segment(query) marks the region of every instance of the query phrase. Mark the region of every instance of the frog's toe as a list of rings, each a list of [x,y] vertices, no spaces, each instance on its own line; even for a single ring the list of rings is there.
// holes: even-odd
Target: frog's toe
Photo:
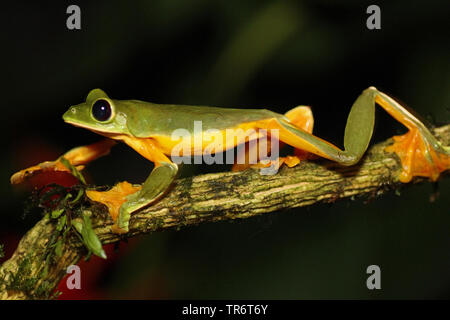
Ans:
[[[276,171],[284,164],[291,168],[297,165],[302,161],[309,158],[302,155],[296,155],[294,156],[290,156],[280,157],[275,160],[261,160],[255,164],[250,164],[246,163],[242,164],[234,164],[232,167],[232,171],[236,172],[237,171],[242,171],[248,169],[248,168],[259,169],[267,168],[272,166]]]
[[[450,155],[443,150],[438,150],[421,135],[418,129],[413,129],[403,135],[393,137],[394,143],[386,148],[385,151],[390,152],[395,152],[400,158],[402,166],[402,171],[399,177],[400,181],[405,183],[410,181],[415,176],[429,177],[432,181],[436,181],[442,172],[450,169]]]
[[[111,230],[115,233],[125,233],[128,231],[127,228],[120,227],[119,220],[122,220],[123,213],[121,212],[121,208],[124,203],[128,200],[128,196],[137,192],[142,188],[139,186],[134,186],[126,181],[124,182],[120,182],[118,183],[108,191],[104,191],[86,190],[86,196],[93,201],[99,202],[107,206],[110,215],[114,222],[114,225]]]
[[[57,160],[55,161],[46,161],[34,166],[24,169],[13,174],[10,179],[11,184],[19,184],[38,174],[46,172],[71,172],[67,167],[63,165],[61,161]],[[83,169],[83,166],[76,166],[79,170]]]

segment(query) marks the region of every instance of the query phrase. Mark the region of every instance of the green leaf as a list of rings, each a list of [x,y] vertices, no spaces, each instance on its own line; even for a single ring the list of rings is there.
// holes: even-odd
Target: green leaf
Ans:
[[[64,227],[66,224],[67,220],[67,216],[65,215],[64,215],[60,217],[57,224],[56,229],[58,232],[62,231]]]
[[[72,224],[78,232],[80,234],[82,233],[83,225],[82,220],[77,218],[77,219],[72,220]]]
[[[107,257],[102,247],[102,245],[99,239],[93,230],[91,221],[89,215],[83,212],[82,216],[83,220],[79,219],[73,220],[72,223],[76,229],[81,235],[84,244],[87,248],[90,251],[94,254],[104,259],[108,258]]]
[[[70,199],[72,196],[72,194],[71,193],[67,193],[63,200],[63,202],[67,202],[69,198]]]
[[[86,182],[83,176],[68,160],[63,157],[61,157],[60,160],[63,164],[65,166],[70,170],[71,174],[79,180],[82,184],[86,184]]]
[[[56,244],[55,249],[55,254],[58,256],[56,257],[61,257],[62,255],[62,248],[63,240],[61,239],[59,239]]]
[[[70,204],[74,204],[79,201],[81,197],[82,197],[84,193],[84,189],[82,188],[80,188],[77,195],[74,200],[71,201]]]
[[[48,275],[50,260],[50,256],[47,256],[46,260],[45,261],[44,267],[42,271],[42,277],[44,278]]]
[[[61,216],[61,214],[66,210],[63,208],[61,209],[57,209],[52,211],[51,213],[51,217],[54,219],[56,219]]]

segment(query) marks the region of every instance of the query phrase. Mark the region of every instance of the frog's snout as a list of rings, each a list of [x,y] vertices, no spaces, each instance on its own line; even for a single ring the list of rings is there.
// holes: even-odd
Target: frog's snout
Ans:
[[[77,108],[75,106],[71,106],[63,115],[62,117],[65,122],[69,121],[75,117],[77,113]]]

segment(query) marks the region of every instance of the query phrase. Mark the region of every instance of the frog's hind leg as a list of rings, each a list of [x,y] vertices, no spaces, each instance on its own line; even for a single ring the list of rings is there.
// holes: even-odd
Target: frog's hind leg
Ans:
[[[291,124],[292,124],[306,132],[312,134],[313,130],[314,123],[314,119],[313,114],[309,106],[299,106],[293,109],[284,114]],[[291,163],[293,161],[298,163],[303,160],[310,159],[316,157],[311,153],[299,148],[295,148],[294,155],[295,153],[295,157],[290,157],[294,160],[290,160]],[[287,164],[290,168],[294,165],[289,165],[289,161]],[[298,162],[294,159],[297,158]]]
[[[266,168],[272,166],[277,170],[283,163],[289,167],[293,167],[300,163],[303,160],[313,158],[312,154],[300,149],[295,149],[295,155],[280,157],[275,160],[270,160],[262,161],[258,158],[256,163],[250,163],[250,154],[255,154],[259,155],[259,149],[263,144],[267,148],[267,152],[270,152],[271,146],[271,139],[268,139],[267,135],[259,137],[255,143],[247,143],[246,149],[245,153],[238,154],[237,160],[231,169],[234,171],[240,171],[249,168],[257,168],[255,169]],[[311,134],[313,130],[314,120],[310,106],[297,106],[296,108],[292,109],[285,114],[290,123]],[[276,142],[279,143],[279,149],[284,144],[279,141]]]
[[[450,169],[450,148],[442,145],[425,126],[422,122],[413,115],[404,107],[387,95],[379,91],[374,87],[368,87],[357,99],[353,105],[347,120],[344,137],[344,151],[328,142],[301,129],[282,118],[271,119],[260,125],[262,127],[279,128],[280,140],[295,147],[348,166],[356,164],[364,154],[369,144],[373,132],[375,111],[375,102],[379,105],[398,121],[408,128],[409,132],[402,136],[394,138],[395,143],[385,150],[397,153],[400,158],[403,169],[399,177],[400,182],[408,182],[415,176],[424,176],[436,181],[442,171]]]

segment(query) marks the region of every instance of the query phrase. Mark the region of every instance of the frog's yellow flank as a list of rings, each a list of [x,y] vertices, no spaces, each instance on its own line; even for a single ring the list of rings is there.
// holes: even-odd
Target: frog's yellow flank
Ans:
[[[98,143],[73,149],[63,156],[79,169],[100,156],[107,154],[116,141],[122,141],[131,147],[144,157],[154,163],[155,167],[142,186],[134,186],[126,182],[119,183],[110,190],[101,192],[88,189],[87,194],[90,199],[106,205],[114,221],[113,232],[120,233],[127,233],[131,213],[151,204],[165,194],[176,177],[179,167],[169,159],[174,145],[172,134],[176,129],[185,128],[190,142],[185,146],[194,156],[205,153],[206,145],[195,146],[191,143],[195,140],[194,121],[202,121],[202,136],[207,136],[212,129],[223,133],[231,129],[254,130],[254,134],[246,139],[227,141],[215,140],[214,152],[222,152],[254,139],[265,138],[268,143],[271,130],[277,129],[279,142],[295,147],[295,155],[280,158],[275,161],[260,161],[255,164],[248,164],[248,152],[238,157],[246,157],[233,166],[233,170],[241,170],[251,167],[259,168],[285,164],[291,167],[306,159],[319,156],[346,166],[357,164],[368,147],[374,127],[375,105],[377,104],[408,129],[407,133],[401,136],[394,137],[394,143],[385,150],[396,153],[402,162],[402,169],[399,180],[406,183],[416,176],[428,177],[435,182],[441,173],[450,168],[450,147],[442,145],[425,126],[422,122],[392,98],[374,87],[370,87],[362,92],[353,105],[347,120],[344,138],[344,151],[312,134],[314,120],[310,107],[302,106],[295,108],[283,115],[264,109],[237,109],[210,107],[155,104],[136,100],[112,100],[100,89],[91,90],[84,103],[70,107],[63,117],[67,123],[93,131],[109,138]],[[58,159],[53,161],[43,163],[18,172],[11,177],[11,182],[15,184],[20,183],[30,176],[42,171],[69,171]],[[253,148],[259,148],[259,144],[253,144]]]

